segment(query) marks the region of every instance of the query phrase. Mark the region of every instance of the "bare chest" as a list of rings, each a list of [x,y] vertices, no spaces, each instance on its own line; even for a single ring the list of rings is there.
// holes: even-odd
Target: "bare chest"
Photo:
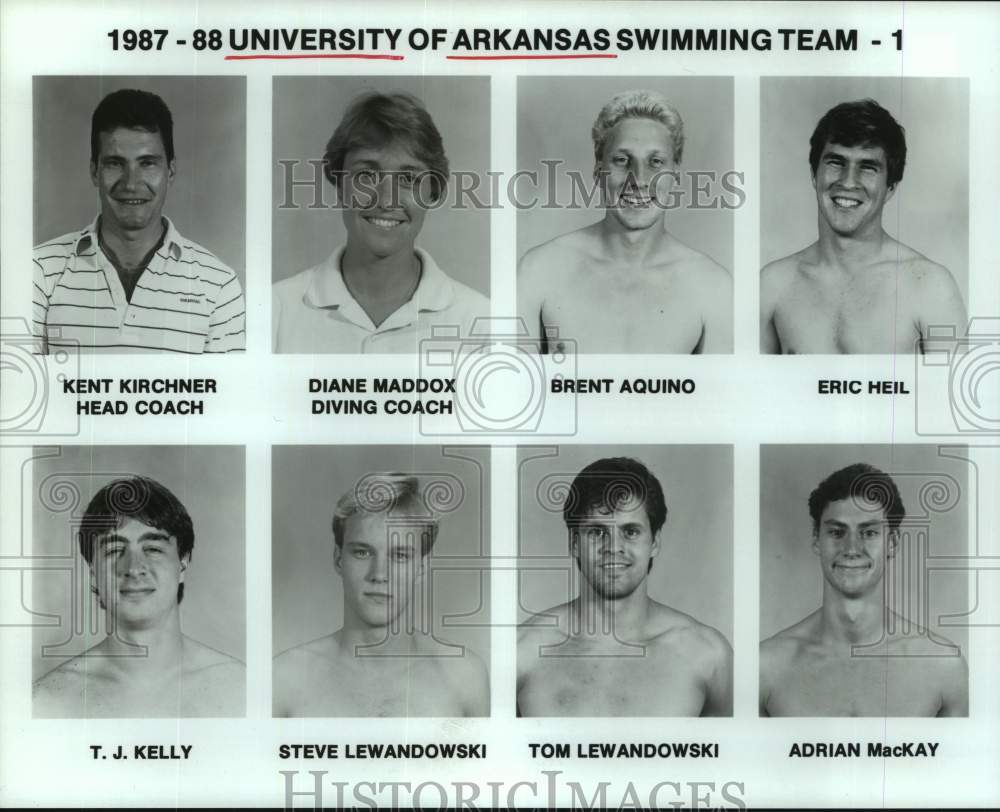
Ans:
[[[889,266],[860,276],[824,279],[817,275],[800,274],[793,283],[775,313],[775,325],[785,354],[813,354],[912,353],[920,336],[919,327],[905,288],[899,282],[897,273]]]
[[[610,273],[605,270],[584,270],[572,277],[573,283],[553,292],[544,303],[542,317],[546,327],[557,329],[563,351],[593,353],[651,353],[688,354],[694,351],[701,339],[703,323],[701,310],[673,273],[651,274],[639,279],[627,279],[621,274]]]
[[[528,716],[625,717],[654,716],[700,716],[706,697],[703,681],[682,658],[648,650],[630,657],[619,653],[582,653],[570,647],[560,648],[548,653],[544,650],[534,661],[518,693],[518,705],[522,714]]]
[[[386,657],[385,663],[369,663],[362,667],[329,667],[312,674],[305,685],[292,715],[311,717],[371,717],[375,718],[418,717],[454,717],[464,715],[461,703],[450,684],[427,658],[414,658],[408,662]]]
[[[791,663],[779,683],[773,687],[767,710],[774,716],[935,717],[940,709],[939,691],[926,680],[926,664],[918,657],[871,657],[835,658],[803,655]]]
[[[245,693],[243,684],[222,684],[210,678],[211,669],[164,681],[160,680],[146,684],[136,681],[126,684],[99,678],[82,678],[73,691],[63,695],[66,715],[87,718],[165,718],[236,717],[245,715]]]

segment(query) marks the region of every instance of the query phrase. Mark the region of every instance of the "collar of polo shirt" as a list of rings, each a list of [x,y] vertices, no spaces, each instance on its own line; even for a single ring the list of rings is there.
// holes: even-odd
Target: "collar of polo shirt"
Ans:
[[[341,271],[341,261],[346,246],[340,248],[314,270],[304,296],[304,301],[311,306],[321,308],[346,308],[360,307],[346,286]],[[417,311],[440,311],[450,306],[455,298],[451,279],[441,270],[431,256],[421,248],[414,248],[421,265],[421,277],[416,290],[407,305],[415,305]]]
[[[75,252],[78,256],[92,246],[97,246],[99,241],[98,236],[98,226],[101,215],[97,215],[91,223],[80,233],[75,246]],[[168,217],[160,215],[166,224],[166,232],[163,244],[175,259],[180,259],[182,248],[180,242],[180,237],[172,221]]]

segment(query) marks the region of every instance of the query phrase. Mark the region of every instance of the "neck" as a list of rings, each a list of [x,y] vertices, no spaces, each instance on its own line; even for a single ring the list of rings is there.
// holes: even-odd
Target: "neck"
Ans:
[[[181,670],[183,662],[184,640],[180,625],[179,610],[175,607],[165,621],[153,627],[143,628],[129,626],[119,623],[115,631],[106,637],[103,645],[111,663],[117,668],[131,672],[167,674]]]
[[[880,224],[875,224],[865,233],[846,236],[835,233],[825,221],[821,220],[819,231],[819,253],[822,264],[837,267],[850,271],[870,265],[880,258],[885,243],[889,238]]]
[[[823,601],[821,609],[821,636],[824,641],[832,643],[867,644],[878,642],[883,636],[887,611],[881,591],[877,589],[866,595],[854,598],[844,596],[825,583]]]
[[[644,584],[635,590],[630,595],[615,599],[609,599],[596,593],[589,583],[584,581],[581,586],[580,595],[573,603],[573,618],[579,636],[603,638],[626,642],[643,639],[647,622],[650,602]]]
[[[405,300],[410,299],[420,277],[421,266],[415,252],[411,250],[384,257],[379,257],[366,251],[357,249],[348,243],[341,260],[341,269],[345,282],[352,295],[370,300],[386,300],[399,297],[401,292],[409,292]]]
[[[118,260],[130,268],[141,262],[158,243],[166,230],[166,224],[161,218],[155,221],[145,228],[138,230],[127,230],[121,229],[107,218],[101,217],[99,225],[100,238],[114,253]]]
[[[346,654],[355,657],[359,649],[367,649],[373,652],[377,649],[378,654],[404,654],[413,653],[416,649],[416,636],[412,633],[392,630],[391,626],[370,626],[356,622],[350,622],[345,618],[345,625],[334,634],[339,648]]]
[[[671,238],[663,220],[646,229],[627,229],[609,210],[601,224],[601,239],[606,256],[617,263],[638,268],[646,263],[647,259],[661,249],[664,242]]]

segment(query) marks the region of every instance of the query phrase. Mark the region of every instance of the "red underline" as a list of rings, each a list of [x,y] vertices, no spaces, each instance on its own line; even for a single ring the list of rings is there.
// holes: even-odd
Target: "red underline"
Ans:
[[[287,60],[310,59],[357,59],[401,61],[405,57],[398,55],[370,54],[319,54],[315,55],[309,54],[255,54],[253,55],[225,55],[224,60]]]
[[[613,59],[618,57],[618,54],[561,54],[557,55],[471,55],[467,56],[463,55],[449,55],[445,58],[451,60],[483,61],[486,60],[543,60],[566,59]]]

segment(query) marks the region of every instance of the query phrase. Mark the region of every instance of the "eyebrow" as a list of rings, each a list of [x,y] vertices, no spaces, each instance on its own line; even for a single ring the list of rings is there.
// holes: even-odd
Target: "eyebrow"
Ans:
[[[846,159],[845,150],[853,149],[853,147],[847,147],[840,145],[830,144],[822,151],[821,158],[834,157]],[[886,162],[881,158],[868,157],[861,160],[861,163],[879,166]]]
[[[166,532],[158,530],[146,531],[139,537],[138,541],[167,541],[171,540],[171,536]],[[115,542],[127,541],[127,539],[118,532],[112,532],[101,537],[97,542],[103,546]]]
[[[885,523],[885,519],[871,519],[858,523],[857,526],[863,528]],[[840,527],[849,527],[848,523],[835,519],[830,518],[823,520],[822,525],[830,525]]]
[[[376,160],[367,158],[353,161],[348,164],[348,166],[355,167],[364,167],[381,168],[381,164]],[[429,171],[429,168],[421,164],[406,164],[395,170],[382,170],[387,172],[396,171]]]
[[[145,153],[135,157],[134,160],[140,161],[143,160],[150,160],[161,161],[165,159],[165,156],[153,153]],[[125,156],[118,153],[102,154],[100,160],[103,162],[111,160],[119,161],[120,160],[126,160]]]
[[[633,150],[628,147],[622,146],[612,148],[613,153],[619,152],[633,155],[637,154]],[[664,149],[660,147],[654,147],[646,151],[649,154],[669,154],[669,150]]]

